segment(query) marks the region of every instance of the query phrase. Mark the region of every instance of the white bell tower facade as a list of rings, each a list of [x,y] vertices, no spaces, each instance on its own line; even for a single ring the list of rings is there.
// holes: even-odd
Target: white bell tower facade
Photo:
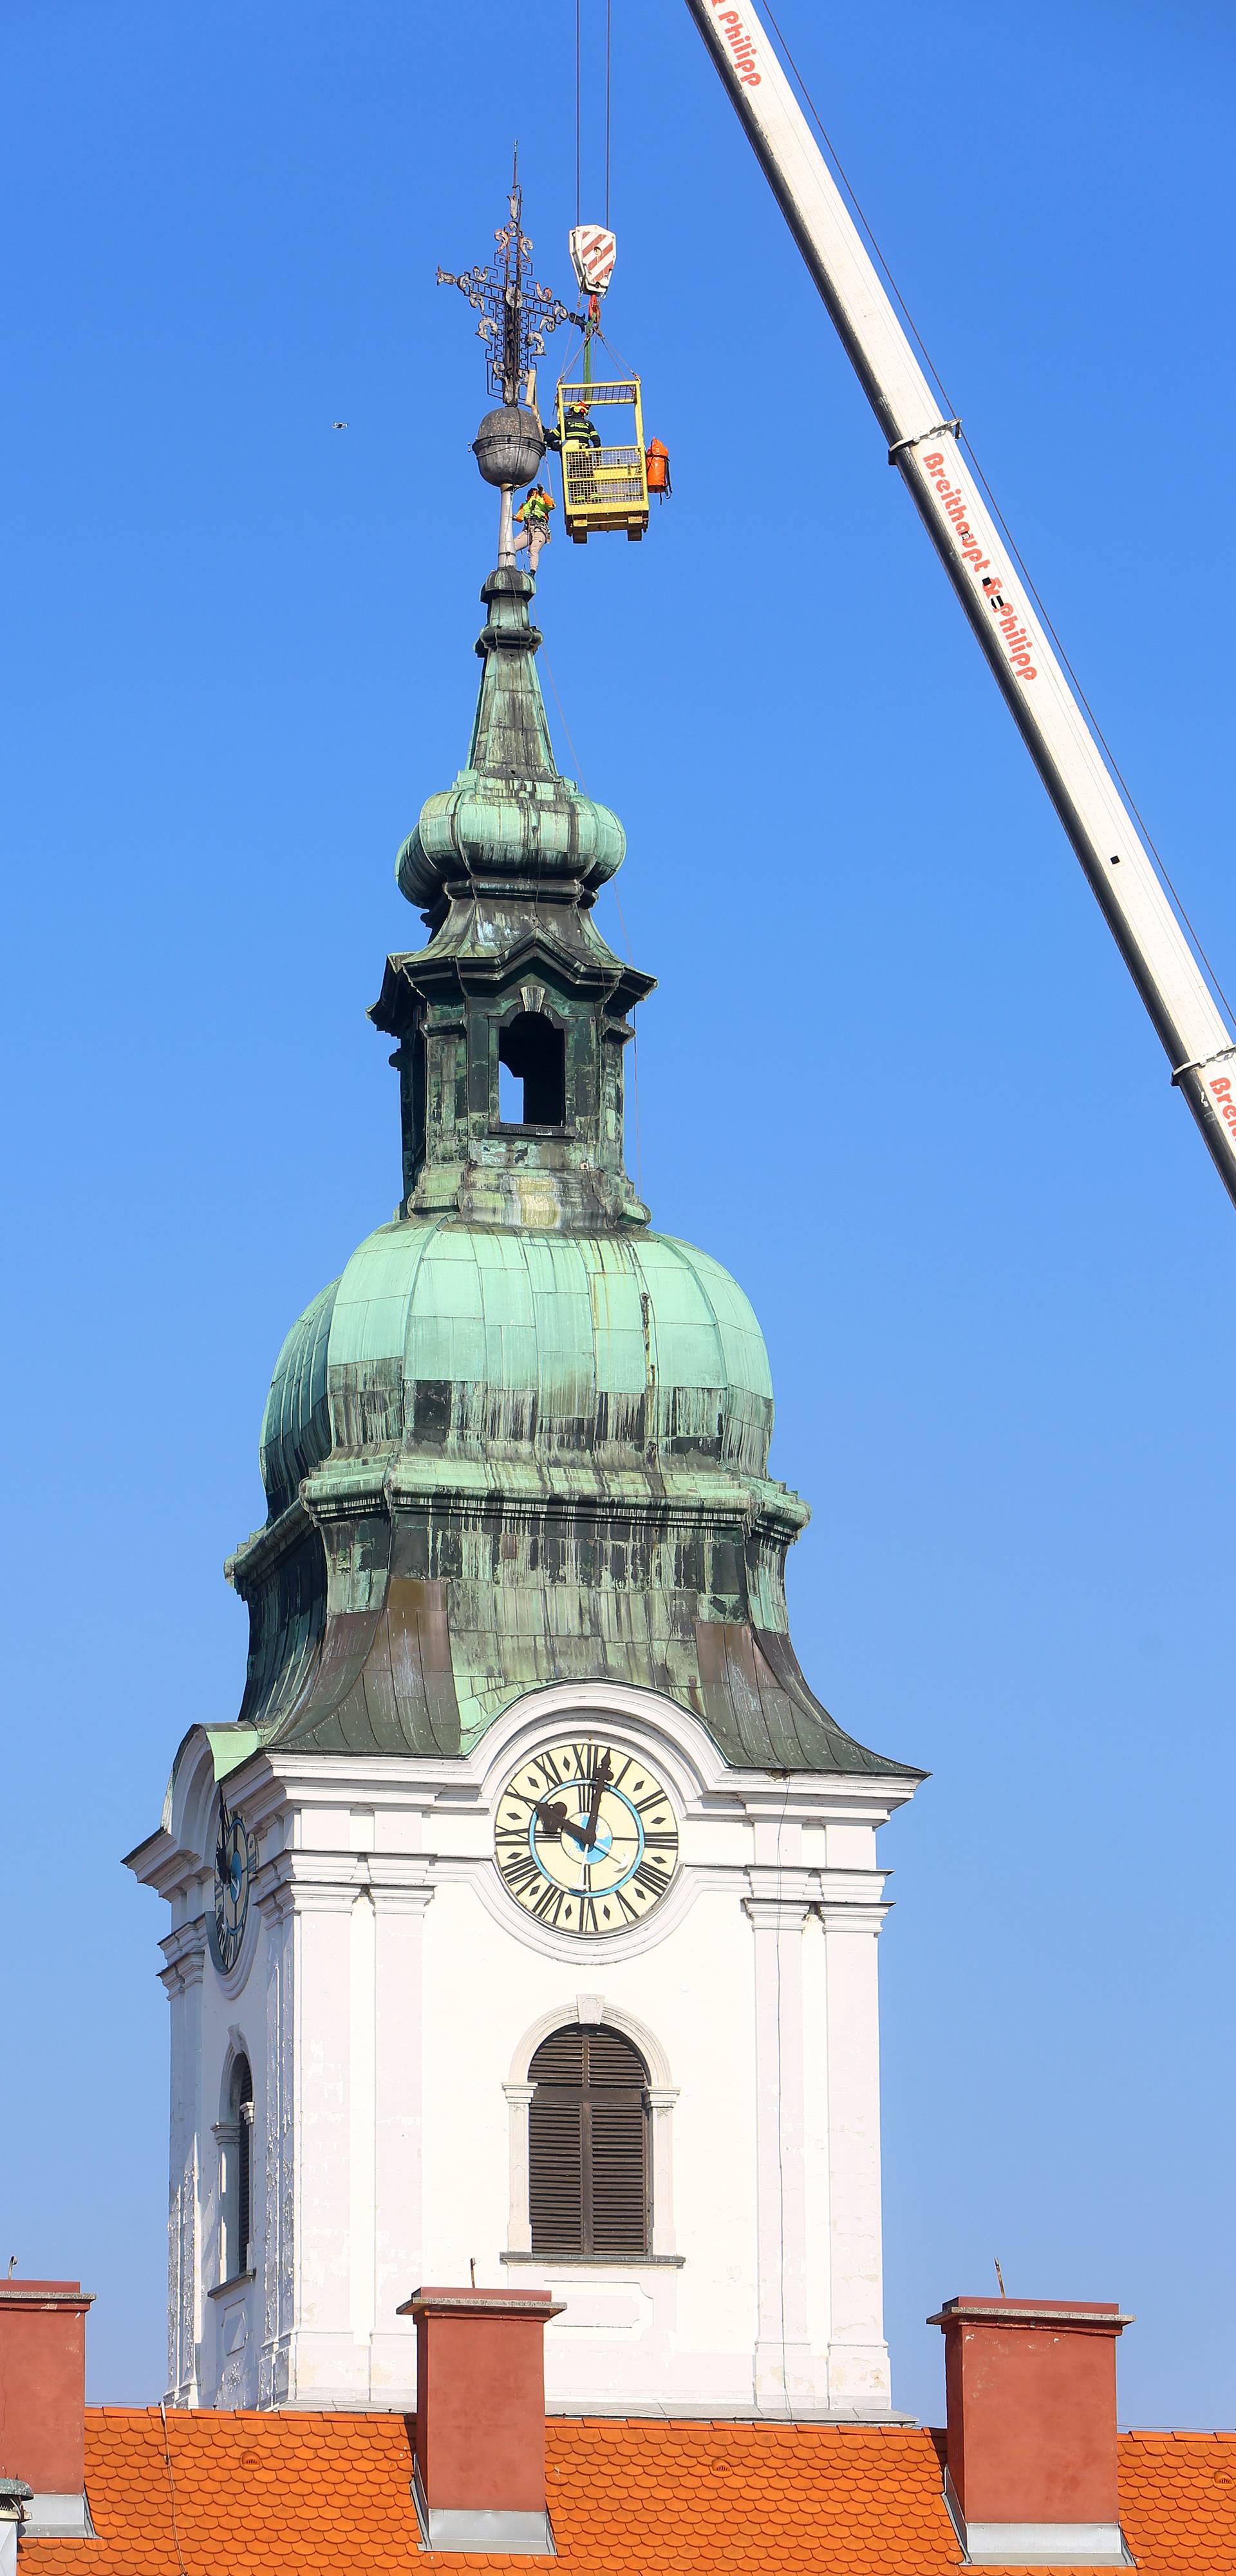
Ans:
[[[415,2404],[414,2330],[396,2309],[422,2280],[544,2285],[563,2305],[546,2341],[548,2402],[588,2410],[882,2416],[891,2405],[881,2311],[877,1939],[885,1912],[874,1832],[912,1788],[903,1777],[763,1773],[726,1766],[701,1723],[656,1695],[595,1684],[538,1691],[506,1712],[466,1762],[283,1756],[254,1747],[219,1784],[216,1760],[237,1753],[231,1729],[195,1732],[181,1749],[164,1826],[131,1862],[173,1905],[163,1974],[173,2016],[168,2396],[179,2405],[403,2408]],[[496,1853],[507,1784],[555,1747],[576,1742],[626,1756],[671,1806],[679,1852],[645,1919],[599,1934],[540,1922],[510,1890]],[[638,2063],[646,2224],[639,2245],[537,2252],[535,2058],[556,2033],[616,2034]],[[252,1848],[236,1952],[224,1967],[215,1911],[221,1784],[224,1818],[242,1819]],[[236,2068],[249,2072],[248,2104],[236,2104]],[[247,2164],[245,2234],[236,2203]]]

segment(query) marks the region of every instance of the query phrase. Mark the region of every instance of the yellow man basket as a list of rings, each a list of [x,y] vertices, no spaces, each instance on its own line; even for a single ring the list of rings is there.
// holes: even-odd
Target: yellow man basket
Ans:
[[[649,502],[639,377],[607,382],[560,382],[557,389],[557,423],[561,444],[564,520],[574,543],[585,543],[590,534],[623,530],[631,541],[639,541],[648,525]]]

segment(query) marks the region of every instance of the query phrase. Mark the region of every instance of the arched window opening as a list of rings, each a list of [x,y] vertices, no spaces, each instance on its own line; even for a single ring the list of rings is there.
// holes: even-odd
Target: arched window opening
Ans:
[[[502,1124],[562,1127],[565,1122],[565,1036],[544,1013],[521,1011],[499,1031],[499,1117]]]
[[[641,2256],[649,2252],[650,2228],[648,2071],[632,2042],[610,2027],[575,2027],[554,2032],[535,2052],[528,2072],[535,2087],[529,2111],[529,2175],[532,2252],[547,2256]]]
[[[251,2269],[253,2083],[249,2060],[243,2053],[234,2060],[228,2087],[228,2116],[222,2127],[222,2279],[231,2280]]]

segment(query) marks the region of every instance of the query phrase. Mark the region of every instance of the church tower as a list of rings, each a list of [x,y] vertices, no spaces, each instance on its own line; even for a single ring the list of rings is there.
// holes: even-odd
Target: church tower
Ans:
[[[573,2410],[886,2415],[891,2398],[882,2330],[876,1945],[884,1910],[874,1833],[923,1776],[854,1742],[812,1694],[789,1639],[783,1565],[807,1507],[766,1472],[774,1405],[764,1341],[744,1293],[709,1254],[654,1230],[623,1166],[624,1065],[633,1012],[653,982],[609,950],[592,907],[625,854],[618,818],[556,771],[538,679],[531,582],[507,549],[483,588],[480,696],[465,768],[426,804],[398,859],[399,886],[424,919],[426,944],[390,958],[372,1020],[393,1041],[403,1121],[401,1202],[294,1323],[276,1363],[261,1436],[267,1519],[228,1564],[252,1631],[244,1702],[234,1723],[192,1729],[177,1753],[160,1826],[129,1864],[171,1904],[163,1972],[172,2020],[168,2398],[179,2405],[409,2408],[414,2401],[415,2331],[399,2306],[422,2281],[546,2286],[562,2306],[545,2342],[548,2401]]]

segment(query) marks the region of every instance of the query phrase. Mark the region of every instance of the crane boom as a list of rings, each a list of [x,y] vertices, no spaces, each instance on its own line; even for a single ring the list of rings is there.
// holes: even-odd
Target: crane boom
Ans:
[[[754,6],[747,0],[687,0],[874,412],[889,449],[970,621],[1125,960],[1229,1195],[1236,1201],[1236,1044],[1036,610],[959,445],[960,422],[940,420],[939,406]]]

